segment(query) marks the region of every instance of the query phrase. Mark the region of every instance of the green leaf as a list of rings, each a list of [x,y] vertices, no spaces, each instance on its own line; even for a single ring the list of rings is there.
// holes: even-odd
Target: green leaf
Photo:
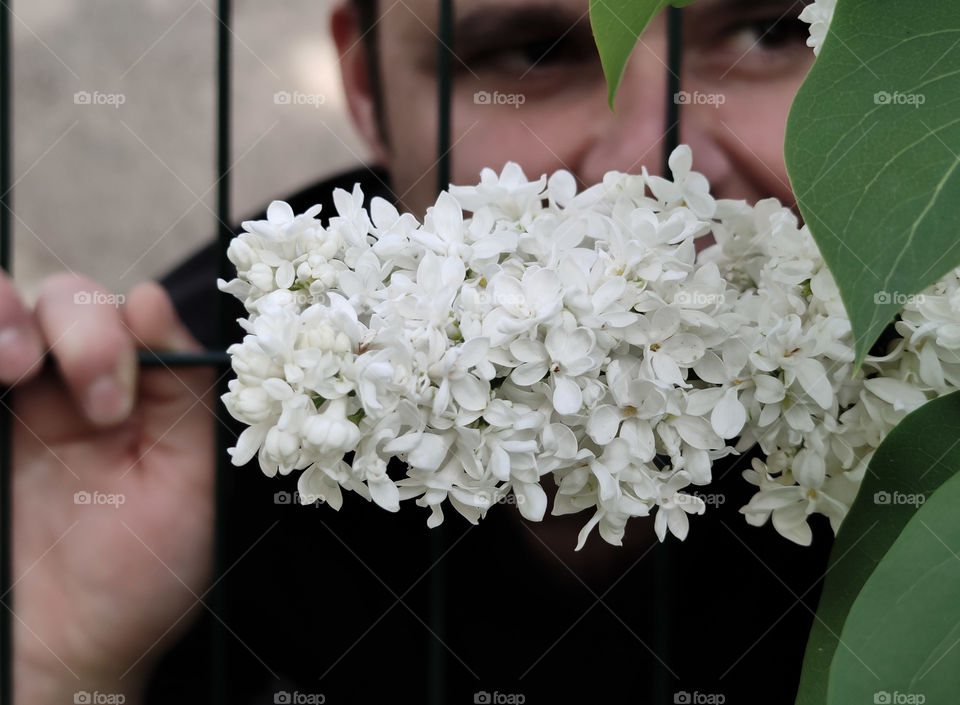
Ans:
[[[695,0],[677,0],[673,3],[668,0],[590,0],[590,22],[601,60],[608,87],[608,101],[611,110],[628,59],[639,37],[653,18],[662,10],[670,5],[680,7],[689,4]]]
[[[908,501],[920,495],[928,498],[960,469],[960,392],[955,392],[929,402],[910,414],[889,433],[872,458],[856,500],[841,527],[833,547],[820,601],[805,655],[797,705],[822,705],[826,702],[828,673],[838,645],[838,640],[852,605],[873,571],[915,513],[917,507]]]
[[[822,51],[796,97],[788,119],[785,154],[792,187],[801,212],[837,281],[854,330],[858,364],[906,300],[960,264],[960,239],[957,226],[960,215],[960,6],[956,0],[930,0],[921,4],[899,0],[839,1]]]
[[[827,704],[843,705],[851,703],[899,702],[954,703],[958,701],[958,674],[960,665],[960,602],[957,598],[960,588],[960,475],[955,474],[940,487],[913,516],[868,580],[853,605],[842,632],[842,643],[831,665]]]

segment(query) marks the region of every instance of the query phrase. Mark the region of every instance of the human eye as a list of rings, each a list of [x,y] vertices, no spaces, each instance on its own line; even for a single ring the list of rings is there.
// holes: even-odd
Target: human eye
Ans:
[[[598,54],[587,24],[581,18],[545,17],[541,11],[535,16],[519,15],[515,13],[499,19],[494,26],[471,26],[457,40],[457,54],[461,61],[461,72],[472,74],[477,79],[504,82],[524,82],[531,84],[559,79],[574,81],[581,77],[594,74],[601,75]]]
[[[701,19],[702,27],[694,29],[690,34],[688,51],[696,57],[695,64],[699,67],[722,72],[723,76],[761,76],[774,75],[807,67],[813,58],[812,52],[806,45],[809,29],[808,25],[798,18],[803,3],[754,2],[745,4],[735,3],[717,3],[713,11]]]
[[[596,52],[592,47],[585,47],[565,36],[548,36],[521,37],[484,49],[473,56],[466,62],[468,66],[478,73],[498,74],[507,77],[525,78],[533,74],[565,69],[578,66],[591,59]]]
[[[763,17],[742,22],[731,27],[728,32],[728,40],[733,50],[746,52],[756,50],[760,52],[779,52],[792,50],[798,46],[804,46],[808,35],[808,25],[794,16],[781,17]]]

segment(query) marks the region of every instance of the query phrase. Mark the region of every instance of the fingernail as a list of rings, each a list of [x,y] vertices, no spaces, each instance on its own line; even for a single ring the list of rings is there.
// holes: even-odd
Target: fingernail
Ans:
[[[172,331],[168,337],[168,344],[172,350],[179,351],[189,351],[196,350],[197,346],[195,342],[189,334],[177,328]]]
[[[106,425],[119,423],[129,415],[133,405],[133,383],[136,373],[135,360],[127,360],[131,356],[127,355],[119,362],[116,372],[105,374],[97,378],[88,388],[84,400],[84,405],[88,416],[95,424]]]
[[[7,369],[17,368],[21,360],[25,354],[25,348],[28,343],[27,337],[23,330],[16,326],[10,326],[0,331],[0,370],[5,376]]]
[[[20,328],[16,326],[8,326],[0,331],[0,349],[8,347],[22,344],[25,336]]]

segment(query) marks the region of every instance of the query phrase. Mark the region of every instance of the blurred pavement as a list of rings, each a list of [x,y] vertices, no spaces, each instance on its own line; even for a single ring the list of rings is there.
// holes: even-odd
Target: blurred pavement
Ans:
[[[43,277],[55,271],[70,270],[90,275],[115,292],[123,292],[145,278],[157,278],[215,233],[215,0],[14,0],[14,83],[15,207],[14,272],[22,291],[31,298]],[[360,163],[367,155],[351,125],[343,102],[336,57],[327,27],[331,0],[272,3],[238,0],[234,4],[234,47],[233,218],[237,219],[318,178]]]

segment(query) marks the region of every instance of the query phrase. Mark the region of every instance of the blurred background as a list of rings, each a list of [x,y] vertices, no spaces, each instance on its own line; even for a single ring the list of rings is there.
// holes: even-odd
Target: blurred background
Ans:
[[[115,292],[125,292],[142,279],[158,278],[215,234],[215,0],[14,0],[14,272],[22,292],[32,301],[41,280],[50,273],[69,270],[89,275]],[[235,0],[233,24],[234,116],[231,172],[233,220],[249,216],[268,203],[318,179],[361,163],[368,155],[349,122],[339,78],[337,56],[327,28],[332,0],[287,0],[282,3]]]

